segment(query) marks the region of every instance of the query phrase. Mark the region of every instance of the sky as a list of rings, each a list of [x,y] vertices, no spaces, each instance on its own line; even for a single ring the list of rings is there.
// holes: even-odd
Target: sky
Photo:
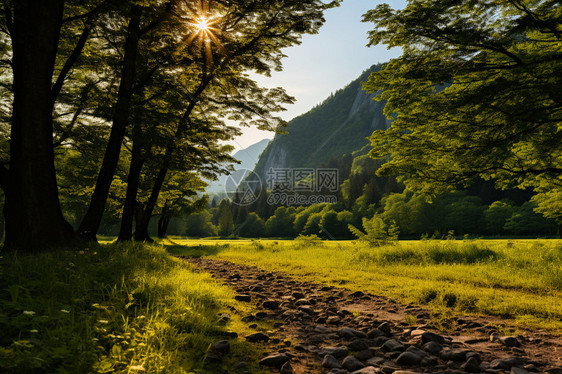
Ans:
[[[267,87],[284,87],[288,93],[296,98],[296,103],[287,107],[288,111],[280,113],[281,117],[287,121],[308,111],[328,97],[333,92],[344,87],[356,79],[364,71],[374,64],[387,61],[400,55],[400,49],[389,50],[383,45],[366,48],[368,31],[372,30],[374,25],[361,22],[362,16],[367,10],[375,8],[378,4],[387,2],[394,8],[405,7],[405,0],[343,0],[340,7],[328,10],[325,14],[326,22],[317,34],[304,36],[301,44],[284,50],[287,56],[283,62],[284,68],[282,72],[274,72],[270,78],[260,76],[256,79],[260,85]],[[245,128],[244,133],[232,142],[237,150],[250,146],[265,138],[273,138],[274,133],[258,130],[254,128]]]

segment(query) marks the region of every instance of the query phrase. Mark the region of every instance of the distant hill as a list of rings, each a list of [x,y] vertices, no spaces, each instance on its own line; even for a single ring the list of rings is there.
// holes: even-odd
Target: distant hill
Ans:
[[[334,159],[339,159],[345,154],[350,154],[365,147],[368,143],[367,137],[371,135],[374,130],[389,128],[390,122],[383,114],[384,102],[379,102],[372,100],[373,96],[362,90],[362,84],[372,72],[378,71],[383,65],[378,64],[363,72],[360,77],[344,88],[329,96],[325,101],[308,112],[290,121],[286,130],[288,134],[277,134],[262,154],[254,172],[262,177],[266,175],[266,171],[273,168],[319,167]]]
[[[269,139],[264,139],[237,152],[232,156],[242,163],[234,165],[235,170],[243,170],[241,169],[253,170],[260,157],[260,155],[264,150],[271,140]],[[216,181],[210,182],[206,192],[210,195],[221,195],[225,192],[224,185],[228,177],[227,175],[223,175]]]

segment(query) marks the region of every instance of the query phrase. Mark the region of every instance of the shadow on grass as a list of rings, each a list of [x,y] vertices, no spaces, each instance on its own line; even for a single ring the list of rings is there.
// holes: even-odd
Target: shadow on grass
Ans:
[[[172,239],[166,238],[166,241],[162,243],[166,249],[168,253],[174,256],[189,257],[195,257],[197,258],[205,256],[210,256],[217,255],[221,251],[228,248],[229,244],[218,244],[210,245],[206,244],[190,245],[183,245],[173,241]]]

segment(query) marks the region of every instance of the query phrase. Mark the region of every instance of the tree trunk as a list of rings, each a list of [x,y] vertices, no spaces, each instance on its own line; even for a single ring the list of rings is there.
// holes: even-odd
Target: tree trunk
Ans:
[[[10,153],[10,166],[7,178],[4,211],[6,221],[5,234],[5,248],[16,248],[28,251],[37,251],[47,247],[67,246],[74,244],[76,239],[71,226],[63,216],[59,199],[54,162],[53,139],[52,97],[51,86],[63,14],[64,0],[41,1],[27,0],[14,1],[14,19],[12,36],[13,58],[13,85],[14,97],[11,128]]]
[[[164,205],[164,206],[158,222],[158,237],[163,239],[166,235],[167,231],[171,218],[171,214],[170,214],[166,205]]]
[[[118,241],[130,241],[133,237],[133,225],[135,210],[137,203],[137,195],[141,173],[144,162],[142,155],[142,150],[143,146],[142,141],[142,134],[139,129],[135,129],[133,136],[133,144],[131,160],[129,172],[127,180],[127,185],[126,196],[122,215],[120,231],[118,238]]]
[[[120,152],[130,114],[130,104],[135,77],[138,52],[141,8],[132,7],[125,46],[125,50],[119,90],[113,116],[113,123],[102,165],[97,179],[95,188],[87,211],[78,229],[79,235],[86,240],[95,241],[97,232],[101,223],[110,188],[119,159]]]

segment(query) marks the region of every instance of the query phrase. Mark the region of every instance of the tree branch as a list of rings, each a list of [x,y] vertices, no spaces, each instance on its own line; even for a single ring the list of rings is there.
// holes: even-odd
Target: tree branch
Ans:
[[[74,49],[66,61],[58,76],[58,77],[51,91],[51,102],[54,107],[54,105],[58,96],[59,95],[65,80],[72,67],[76,62],[82,51],[89,36],[92,26],[92,22],[94,14],[95,13],[91,12],[85,24],[84,28],[80,37]]]

